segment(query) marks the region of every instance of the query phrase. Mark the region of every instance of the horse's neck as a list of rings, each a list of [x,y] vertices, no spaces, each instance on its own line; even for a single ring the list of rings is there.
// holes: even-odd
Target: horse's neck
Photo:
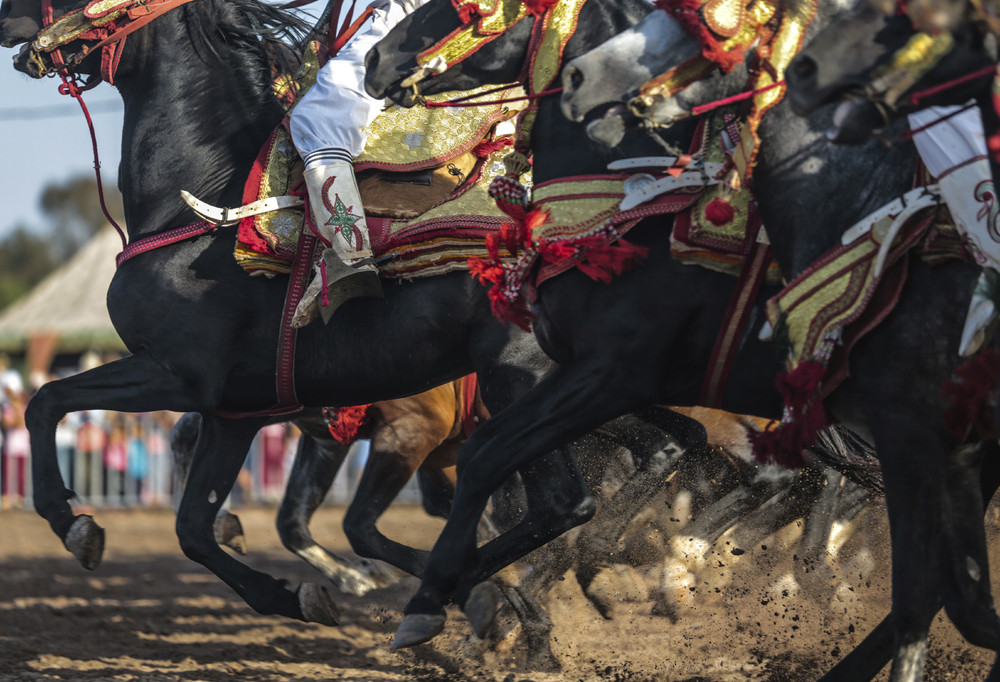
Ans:
[[[665,150],[643,131],[629,131],[620,144],[612,149],[591,140],[586,133],[586,124],[573,122],[563,116],[556,99],[552,98],[541,105],[532,135],[534,159],[533,180],[539,182],[570,176],[608,173],[607,164],[614,159],[667,154]],[[680,122],[660,134],[661,138],[686,152],[693,136],[695,119]]]
[[[832,145],[823,133],[831,123],[833,106],[826,107],[807,119],[796,116],[787,103],[782,103],[764,117],[760,131],[762,141],[760,155],[754,171],[754,184],[764,224],[783,274],[789,278],[799,273],[824,252],[838,244],[842,233],[853,224],[910,189],[914,178],[916,151],[911,143],[903,142],[888,147],[880,141],[872,141],[862,146]],[[898,130],[890,129],[889,137],[898,136]]]
[[[258,97],[264,73],[246,73],[239,68],[240,60],[232,58],[232,49],[220,41],[217,48],[222,58],[206,53],[205,47],[194,44],[182,11],[176,10],[154,23],[136,47],[141,51],[141,64],[118,83],[125,106],[119,185],[123,195],[126,220],[131,238],[137,238],[192,222],[194,217],[178,193],[183,189],[215,205],[240,204],[242,184],[262,143],[280,119],[283,111],[275,100]]]

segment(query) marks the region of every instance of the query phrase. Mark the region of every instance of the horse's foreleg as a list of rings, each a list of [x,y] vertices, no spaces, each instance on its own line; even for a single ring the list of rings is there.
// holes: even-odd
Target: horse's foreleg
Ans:
[[[444,605],[453,594],[457,597],[477,574],[476,526],[492,491],[515,471],[525,469],[528,463],[580,436],[599,424],[631,411],[641,402],[652,402],[651,396],[644,401],[638,388],[643,386],[644,377],[623,377],[619,367],[611,367],[605,359],[592,363],[581,363],[573,368],[559,367],[534,388],[477,430],[463,448],[459,460],[459,479],[451,515],[429,558],[420,588],[404,610],[405,615],[394,642],[394,647],[410,646],[430,639],[441,631],[445,620]],[[461,604],[468,614],[474,600],[470,598]],[[626,392],[613,390],[627,387]],[[633,363],[620,363],[626,368]]]
[[[430,452],[418,442],[408,443],[397,439],[391,427],[377,429],[372,440],[371,451],[356,492],[344,518],[344,530],[355,552],[362,556],[383,561],[408,573],[420,577],[429,553],[425,550],[418,550],[390,539],[380,532],[376,525],[377,521],[428,456]]]
[[[462,604],[472,588],[508,565],[570,529],[588,521],[595,513],[595,503],[579,469],[573,449],[568,446],[546,454],[529,464],[521,471],[527,502],[527,514],[517,525],[480,547],[477,570],[456,592],[455,598]]]
[[[326,496],[350,448],[329,438],[327,433],[321,442],[305,431],[299,441],[295,458],[289,474],[284,496],[278,511],[276,522],[279,535],[284,546],[330,579],[342,592],[359,596],[393,581],[390,577],[382,575],[370,562],[355,562],[334,554],[316,542],[309,529],[311,518]]]
[[[100,562],[103,554],[104,532],[89,516],[75,516],[68,502],[75,494],[66,488],[58,467],[55,444],[55,427],[66,413],[90,409],[98,409],[129,412],[164,410],[184,411],[200,405],[212,405],[217,396],[211,393],[212,386],[207,380],[201,387],[188,384],[169,372],[147,355],[137,354],[71,377],[49,383],[41,387],[28,404],[25,417],[31,438],[33,484],[35,509],[46,520],[65,545],[85,568],[94,569]]]
[[[882,467],[891,537],[892,559],[892,616],[895,632],[890,682],[915,682],[922,679],[926,657],[929,626],[941,603],[941,592],[946,574],[943,552],[947,548],[942,541],[942,512],[946,481],[948,452],[947,435],[935,429],[935,419],[914,419],[913,412],[902,405],[896,405],[897,412],[873,415],[868,421],[872,428]]]
[[[256,611],[263,614],[275,614],[310,622],[334,625],[338,616],[336,607],[325,588],[311,583],[304,583],[294,592],[288,589],[285,582],[249,568],[221,549],[214,539],[213,520],[236,480],[254,436],[267,419],[228,420],[209,414],[203,414],[203,423],[177,516],[176,528],[181,547],[187,557],[209,569],[233,589]]]

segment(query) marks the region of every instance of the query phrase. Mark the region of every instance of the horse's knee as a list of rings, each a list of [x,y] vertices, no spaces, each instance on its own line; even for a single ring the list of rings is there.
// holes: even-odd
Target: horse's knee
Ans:
[[[25,423],[30,433],[36,433],[44,429],[54,427],[64,415],[57,407],[54,400],[54,386],[50,384],[41,386],[28,403],[25,409]]]

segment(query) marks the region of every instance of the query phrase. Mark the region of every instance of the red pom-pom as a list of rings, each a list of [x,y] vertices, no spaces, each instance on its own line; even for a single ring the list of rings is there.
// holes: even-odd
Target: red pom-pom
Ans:
[[[719,197],[715,197],[706,207],[705,212],[706,219],[714,225],[719,226],[728,224],[735,218],[735,210],[729,202]]]

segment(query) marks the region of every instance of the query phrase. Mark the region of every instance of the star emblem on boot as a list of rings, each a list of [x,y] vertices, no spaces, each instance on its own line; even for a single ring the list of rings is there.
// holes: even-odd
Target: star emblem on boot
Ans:
[[[331,216],[325,225],[329,225],[339,230],[344,239],[350,243],[352,240],[354,225],[361,219],[361,216],[350,213],[350,208],[346,206],[337,193],[335,197],[333,208],[330,212]]]

